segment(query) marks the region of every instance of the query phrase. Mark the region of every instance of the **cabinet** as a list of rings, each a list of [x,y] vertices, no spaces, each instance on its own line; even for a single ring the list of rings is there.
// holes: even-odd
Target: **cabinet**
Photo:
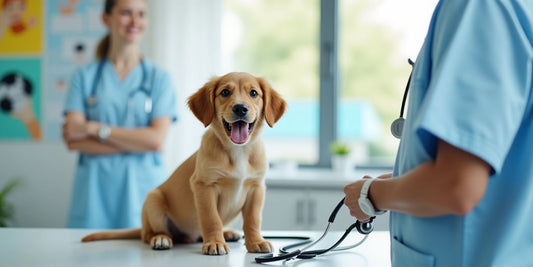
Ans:
[[[342,186],[330,188],[298,187],[267,187],[266,197],[263,211],[262,230],[316,230],[321,231],[326,228],[330,214],[335,207],[344,196],[343,190]],[[344,230],[355,222],[355,218],[350,215],[348,209],[343,205],[339,211],[335,220],[330,229],[333,230]],[[388,213],[377,217],[374,221],[375,230],[388,230]]]

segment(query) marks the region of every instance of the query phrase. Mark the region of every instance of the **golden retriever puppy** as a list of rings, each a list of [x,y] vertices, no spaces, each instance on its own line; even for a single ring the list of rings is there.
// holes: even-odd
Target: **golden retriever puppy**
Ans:
[[[142,212],[142,228],[101,232],[88,235],[81,241],[128,238],[140,238],[154,249],[170,249],[174,242],[193,242],[203,239],[202,253],[212,255],[226,254],[230,251],[225,241],[234,241],[240,238],[238,232],[223,229],[234,220],[238,215],[242,214],[246,248],[250,252],[272,252],[273,246],[260,235],[262,209],[265,195],[265,185],[264,180],[268,165],[261,136],[262,129],[265,121],[271,127],[278,121],[285,111],[286,103],[266,80],[241,72],[236,72],[212,79],[188,99],[188,106],[197,118],[208,128],[204,134],[199,149],[180,165],[166,181],[147,195]]]

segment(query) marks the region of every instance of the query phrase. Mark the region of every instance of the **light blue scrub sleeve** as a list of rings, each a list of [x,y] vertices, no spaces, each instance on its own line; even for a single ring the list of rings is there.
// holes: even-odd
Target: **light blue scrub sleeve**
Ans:
[[[454,16],[440,16],[440,21],[434,30],[430,84],[415,123],[416,132],[428,154],[434,158],[436,151],[436,141],[441,139],[461,149],[478,156],[490,165],[493,173],[499,173],[522,119],[531,88],[532,62],[532,44],[528,36],[531,32],[531,25],[521,25],[521,19],[516,16],[525,10],[510,10],[527,8],[498,1],[452,1],[447,5],[443,5],[441,12],[456,12]]]
[[[85,98],[83,90],[83,71],[80,69],[73,74],[66,96],[66,100],[63,112],[64,116],[68,111],[74,111],[79,112],[84,114],[86,113],[85,102]]]
[[[152,120],[163,117],[168,117],[175,121],[177,120],[177,112],[175,87],[174,87],[170,77],[167,72],[161,71],[156,71],[154,79],[152,92],[153,104],[151,118]]]

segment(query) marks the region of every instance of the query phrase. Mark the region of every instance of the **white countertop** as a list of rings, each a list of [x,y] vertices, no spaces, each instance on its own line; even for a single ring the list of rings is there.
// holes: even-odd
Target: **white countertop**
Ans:
[[[393,171],[389,169],[361,170],[356,169],[349,173],[338,173],[326,168],[301,168],[284,170],[275,168],[270,168],[266,176],[266,182],[267,186],[282,187],[307,187],[321,189],[335,189],[342,188],[346,185],[362,178],[363,176],[368,175],[375,177]]]
[[[201,254],[201,243],[186,245],[179,244],[166,251],[152,251],[149,246],[139,240],[116,240],[81,243],[80,239],[85,235],[94,231],[85,229],[6,228],[0,228],[0,262],[2,266],[51,266],[55,267],[66,266],[96,266],[100,267],[111,266],[166,266],[219,267],[262,266],[254,262],[254,258],[262,254],[253,254],[247,253],[242,240],[237,242],[229,243],[230,254],[221,256],[209,256]],[[360,246],[347,251],[333,252],[313,259],[268,263],[271,266],[333,266],[337,267],[350,266],[386,267],[390,265],[390,244],[388,232],[377,231],[370,234],[369,238]],[[322,232],[266,231],[262,235],[300,235],[316,237],[320,236]],[[327,248],[343,234],[339,232],[332,232],[314,248]],[[353,231],[341,246],[353,244],[363,237]],[[285,245],[295,242],[295,240],[277,240],[271,240],[276,250]]]

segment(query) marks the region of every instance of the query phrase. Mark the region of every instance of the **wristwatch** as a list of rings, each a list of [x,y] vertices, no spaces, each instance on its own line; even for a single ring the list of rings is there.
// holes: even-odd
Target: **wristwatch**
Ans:
[[[100,140],[102,142],[106,141],[110,134],[111,130],[112,129],[108,126],[104,124],[103,123],[97,133]]]
[[[380,215],[386,212],[387,211],[383,211],[377,210],[375,209],[373,204],[368,197],[368,193],[370,188],[371,183],[376,179],[367,179],[364,183],[361,189],[360,197],[358,200],[359,206],[362,211],[369,216],[373,216]]]

